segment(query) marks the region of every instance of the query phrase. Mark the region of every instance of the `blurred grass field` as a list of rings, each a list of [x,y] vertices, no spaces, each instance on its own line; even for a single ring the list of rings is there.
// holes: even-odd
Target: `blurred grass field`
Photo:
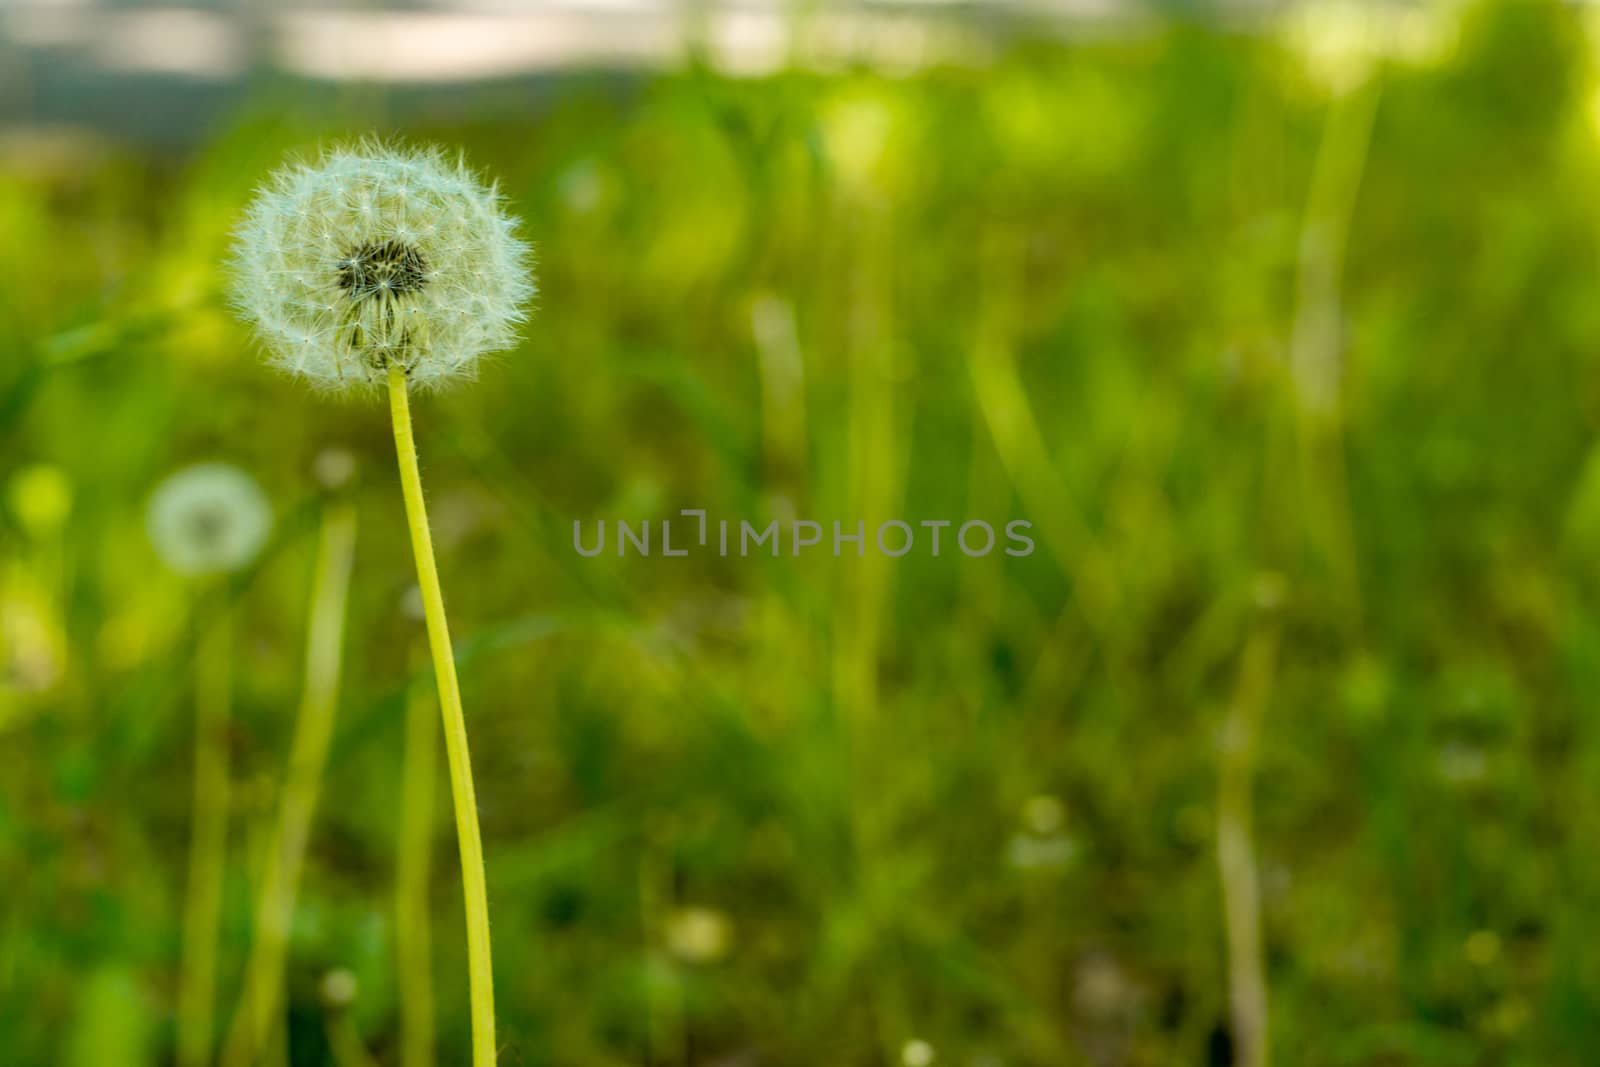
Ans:
[[[249,191],[287,154],[374,129],[457,146],[500,183],[538,250],[541,295],[524,343],[464,386],[414,403],[460,665],[488,857],[504,1065],[1218,1065],[1234,1062],[1217,849],[1220,743],[1251,641],[1273,641],[1252,776],[1273,1061],[1286,1065],[1586,1065],[1600,1054],[1600,600],[1600,159],[1593,30],[1579,10],[1535,2],[1471,7],[1415,55],[1313,32],[1237,33],[1176,23],[1122,40],[1013,43],[991,57],[894,76],[862,68],[733,79],[699,67],[629,79],[572,76],[536,112],[487,87],[469,121],[390,118],[381,93],[270,86],[191,152],[156,152],[107,140],[11,139],[0,159],[0,634],[0,1062],[85,1067],[170,1064],[190,792],[194,650],[225,609],[235,621],[233,781],[219,1009],[232,1011],[301,680],[322,452],[357,456],[359,536],[337,732],[292,932],[279,1064],[332,1065],[397,1064],[394,881],[407,687],[429,684],[403,597],[414,579],[383,405],[320,397],[263,367],[227,308],[220,260]],[[1031,557],[580,558],[572,520],[667,518],[694,506],[714,518],[1031,520],[1040,548]],[[200,459],[234,462],[262,481],[277,516],[260,564],[209,596],[162,570],[143,530],[149,493],[172,470]],[[460,880],[441,769],[431,893],[441,1065],[469,1061]]]

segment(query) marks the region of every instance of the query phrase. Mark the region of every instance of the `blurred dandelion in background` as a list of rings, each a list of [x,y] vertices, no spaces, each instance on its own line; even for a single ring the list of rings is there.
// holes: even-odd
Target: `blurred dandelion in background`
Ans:
[[[188,576],[204,576],[240,570],[255,558],[271,532],[272,516],[270,505],[257,483],[241,469],[221,463],[205,463],[181,470],[164,481],[152,496],[147,515],[147,533],[160,558],[175,572]]]
[[[354,974],[347,968],[336,968],[325,973],[319,985],[319,989],[324,1005],[332,1010],[342,1011],[354,1004],[358,993],[358,982]]]
[[[1021,828],[1011,837],[1007,851],[1008,864],[1020,870],[1059,869],[1069,864],[1076,853],[1077,845],[1071,836],[1065,832],[1066,808],[1059,798],[1045,793],[1031,798],[1024,804],[1021,816]]]
[[[355,477],[357,472],[357,460],[351,452],[342,448],[327,448],[318,453],[313,464],[313,475],[324,490],[335,491],[346,488]]]
[[[690,907],[677,910],[667,917],[665,928],[666,943],[673,955],[686,962],[698,964],[712,963],[724,957],[732,946],[732,926],[727,916],[720,911],[703,907]]]

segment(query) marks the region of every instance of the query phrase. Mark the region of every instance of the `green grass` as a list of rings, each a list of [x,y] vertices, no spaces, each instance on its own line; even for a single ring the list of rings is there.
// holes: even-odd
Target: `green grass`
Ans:
[[[404,134],[458,144],[503,186],[539,248],[541,295],[526,341],[468,386],[413,402],[468,715],[488,863],[503,1064],[875,1064],[924,1039],[944,1065],[1224,1063],[1228,976],[1214,837],[1219,745],[1264,576],[1283,581],[1278,668],[1262,712],[1254,794],[1274,1060],[1285,1065],[1583,1065],[1600,1045],[1600,516],[1600,159],[1588,30],[1571,11],[1535,2],[1470,11],[1458,47],[1436,63],[1394,62],[1354,95],[1333,94],[1286,39],[1175,28],[1123,42],[1013,45],[989,61],[893,78],[860,71],[733,80],[694,70],[627,81],[573,78],[537,113],[489,89],[467,125],[407,124]],[[203,621],[143,538],[143,507],[154,484],[184,462],[220,457],[252,471],[275,500],[278,532],[262,563],[235,583],[234,788],[218,1004],[232,1010],[302,677],[303,627],[320,508],[311,464],[325,447],[349,448],[363,465],[344,695],[290,943],[285,1057],[297,1067],[334,1064],[322,977],[348,969],[358,986],[346,1020],[382,1065],[399,1060],[393,907],[406,705],[420,629],[395,608],[413,576],[383,405],[322,399],[263,368],[226,310],[218,261],[251,187],[288,151],[382,126],[370,94],[326,102],[280,87],[187,156],[117,146],[8,155],[0,171],[0,478],[9,486],[0,541],[0,1048],[8,1065],[170,1063],[189,807],[193,656]],[[1032,520],[1040,549],[1028,558],[581,559],[571,548],[572,519],[672,517],[684,506],[728,518]],[[430,891],[440,1064],[469,1062],[460,881],[441,778]],[[74,491],[65,525],[18,473],[39,462],[60,468]],[[1340,367],[1330,407],[1308,404],[1305,366]],[[690,908],[720,913],[729,936],[697,945]]]

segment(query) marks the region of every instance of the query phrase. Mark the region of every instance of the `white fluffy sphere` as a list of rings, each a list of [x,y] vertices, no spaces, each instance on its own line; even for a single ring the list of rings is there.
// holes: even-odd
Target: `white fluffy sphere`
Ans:
[[[147,515],[147,532],[158,554],[169,567],[180,574],[197,576],[235,571],[251,563],[269,535],[273,519],[267,499],[255,481],[238,468],[217,462],[187,467],[164,480],[152,496]]]
[[[235,307],[256,329],[274,363],[327,389],[380,384],[392,363],[404,367],[411,382],[424,388],[472,371],[481,355],[511,346],[534,290],[529,247],[515,235],[516,221],[502,210],[499,192],[479,181],[460,160],[448,162],[441,151],[365,143],[329,151],[314,165],[290,165],[276,172],[255,198],[237,232],[232,262]]]

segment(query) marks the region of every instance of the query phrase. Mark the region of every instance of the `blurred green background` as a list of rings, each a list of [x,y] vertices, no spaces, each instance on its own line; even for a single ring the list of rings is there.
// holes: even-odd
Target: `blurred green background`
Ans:
[[[430,684],[403,598],[414,578],[383,404],[321,397],[265,368],[228,310],[220,259],[250,190],[289,153],[375,129],[458,146],[502,187],[538,250],[541,296],[524,342],[467,385],[413,403],[462,676],[488,859],[504,1065],[1218,1065],[1240,1062],[1218,855],[1232,772],[1253,804],[1272,1059],[1290,1065],[1580,1065],[1600,1053],[1600,455],[1593,443],[1600,410],[1600,156],[1592,21],[1583,10],[1536,1],[1424,12],[1382,7],[1353,22],[1297,13],[1244,27],[1174,17],[1072,42],[1013,29],[966,55],[901,68],[800,62],[748,78],[694,60],[663,70],[562,75],[531,98],[490,82],[438,109],[367,83],[334,88],[268,76],[181,146],[14,124],[0,148],[0,1060],[77,1067],[171,1064],[188,831],[197,648],[225,610],[235,626],[230,824],[217,997],[223,1026],[233,1009],[299,694],[317,522],[331,501],[312,471],[328,448],[354,454],[359,532],[336,733],[291,933],[285,1006],[269,1064],[398,1064],[394,896],[406,699]],[[572,520],[670,518],[687,506],[731,518],[1031,520],[1040,548],[1030,557],[579,558]],[[173,469],[204,459],[235,463],[261,480],[277,519],[259,563],[209,594],[160,567],[143,526],[150,493]],[[460,878],[441,764],[429,894],[441,1065],[469,1062]],[[1259,727],[1254,760],[1228,766],[1229,720]]]

